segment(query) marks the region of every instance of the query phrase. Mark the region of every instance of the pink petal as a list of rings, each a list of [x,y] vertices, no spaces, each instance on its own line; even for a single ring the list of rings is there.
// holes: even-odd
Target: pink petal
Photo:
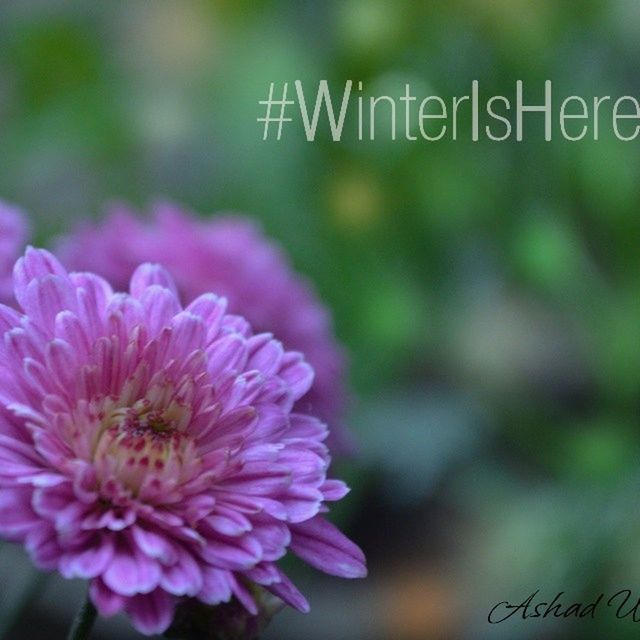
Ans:
[[[319,515],[311,520],[291,526],[292,540],[290,547],[294,553],[314,567],[326,573],[340,577],[349,578],[361,578],[367,575],[364,553],[332,524]]]
[[[226,508],[220,504],[213,514],[208,516],[205,520],[209,526],[217,532],[225,535],[234,537],[239,536],[252,529],[252,525],[249,519],[242,514],[234,510]]]
[[[17,311],[3,304],[0,304],[0,333],[3,333],[12,328],[16,327],[20,325],[20,316]]]
[[[106,317],[106,309],[109,301],[113,295],[111,287],[105,280],[94,274],[88,273],[75,273],[70,276],[72,281],[77,288],[76,293],[78,304],[78,313],[90,335],[95,339],[103,333]]]
[[[126,604],[126,611],[130,615],[133,624],[136,629],[143,634],[148,635],[161,634],[169,627],[173,619],[176,602],[175,598],[171,596],[161,589],[157,589],[151,593],[136,596],[128,600]]]
[[[203,577],[201,568],[199,564],[188,551],[178,548],[178,561],[168,567],[164,568],[160,585],[163,589],[172,594],[178,596],[195,596],[200,592],[203,586]]]
[[[209,563],[219,568],[235,571],[249,569],[260,561],[262,556],[262,548],[258,541],[248,535],[240,538],[226,538],[211,531],[203,535],[207,535],[206,545],[201,551],[202,557]]]
[[[327,437],[328,429],[326,425],[316,417],[304,414],[293,413],[290,420],[291,424],[290,429],[286,436],[291,439],[314,440],[322,441]]]
[[[350,488],[342,481],[335,479],[327,479],[320,488],[325,500],[328,501],[338,501],[345,497],[350,492]]]
[[[152,531],[135,524],[131,529],[133,539],[141,551],[150,558],[158,559],[164,564],[172,564],[177,561],[177,554],[173,544],[159,531]]]
[[[273,562],[279,560],[284,556],[291,541],[291,534],[288,526],[281,522],[266,519],[262,522],[256,523],[253,530],[253,534],[259,541],[263,550],[262,559],[267,562]]]
[[[137,298],[141,298],[145,290],[150,287],[156,285],[170,290],[177,298],[178,294],[175,283],[167,270],[157,264],[146,263],[139,266],[134,272],[131,278],[130,285],[130,291],[133,296]]]
[[[60,560],[59,567],[60,572],[65,578],[70,579],[74,578],[89,579],[94,578],[101,575],[111,560],[113,555],[113,545],[107,536],[101,536],[96,538],[95,542],[93,547],[83,548],[76,552],[70,552],[63,554]]]
[[[68,342],[60,339],[55,339],[47,344],[46,353],[46,359],[47,367],[52,376],[54,381],[58,383],[60,389],[64,392],[72,392],[75,388],[75,373],[77,365],[76,351],[71,346]]]
[[[289,579],[282,571],[278,570],[280,577],[280,581],[276,583],[267,586],[268,590],[288,604],[304,614],[310,612],[310,605],[306,599]]]
[[[31,503],[32,488],[23,487],[10,489],[6,488],[0,489],[0,534],[5,538],[12,541],[23,541],[26,535],[40,524],[40,520],[31,507]]]
[[[145,312],[145,323],[151,337],[157,336],[162,329],[169,326],[173,317],[181,311],[180,306],[177,296],[169,290],[158,285],[150,285],[142,294],[140,300]]]
[[[210,293],[198,297],[187,306],[186,310],[200,317],[205,321],[208,331],[209,338],[212,339],[218,332],[221,320],[226,312],[227,306],[227,300]]]
[[[235,596],[250,614],[254,616],[258,615],[259,611],[256,602],[247,588],[240,582],[236,578],[233,574],[230,577],[232,590]]]
[[[76,305],[75,292],[68,278],[49,274],[37,280],[33,280],[21,291],[19,301],[26,314],[43,330],[53,332],[55,320],[58,313],[67,310],[76,311]]]
[[[265,377],[269,377],[277,373],[284,355],[284,350],[281,343],[273,339],[272,334],[260,334],[249,339],[247,342],[249,353],[249,359],[247,363],[247,368],[259,370]]]
[[[94,579],[90,585],[89,592],[91,600],[96,607],[100,615],[109,617],[118,613],[125,607],[126,599],[122,596],[114,592],[110,589],[99,579]]]
[[[13,274],[15,288],[21,290],[25,288],[32,280],[43,277],[49,274],[53,274],[64,277],[67,277],[67,272],[57,259],[49,252],[43,249],[36,249],[30,246],[26,249],[24,257],[21,257],[16,263]]]
[[[168,351],[170,356],[180,356],[184,357],[196,350],[204,347],[205,343],[205,326],[202,320],[198,316],[187,311],[183,311],[173,318],[171,324],[172,329],[171,342]]]
[[[35,565],[39,568],[45,570],[52,570],[57,568],[61,554],[61,550],[58,541],[58,537],[53,527],[41,521],[37,527],[28,532],[25,547]]]
[[[201,590],[198,595],[198,599],[206,604],[213,605],[230,601],[232,594],[231,583],[231,575],[229,571],[223,570],[208,566],[203,567],[203,585]]]
[[[245,339],[240,335],[236,333],[232,333],[214,342],[207,352],[208,358],[208,368],[210,376],[215,380],[220,374],[227,370],[234,370],[242,368],[245,361],[247,352]]]
[[[321,491],[313,486],[293,483],[279,498],[281,502],[286,510],[288,520],[292,523],[298,523],[307,521],[318,514],[323,498]]]
[[[131,596],[142,593],[146,594],[154,590],[158,585],[162,575],[160,567],[157,561],[149,558],[138,551],[132,550],[129,546],[121,545],[115,552],[111,562],[102,577],[105,585],[115,592],[125,596]]]
[[[283,366],[279,373],[279,375],[289,386],[295,400],[304,396],[311,387],[314,379],[314,371],[312,367],[302,359],[302,355],[294,352],[288,352],[283,361]]]

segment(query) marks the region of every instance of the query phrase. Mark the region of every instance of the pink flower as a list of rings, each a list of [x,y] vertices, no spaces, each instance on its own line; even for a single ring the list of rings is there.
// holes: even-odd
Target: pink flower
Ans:
[[[323,441],[328,433],[322,421],[293,409],[312,385],[313,371],[299,353],[287,351],[269,334],[253,334],[244,318],[227,313],[225,299],[205,293],[183,309],[170,276],[160,267],[146,264],[135,269],[128,293],[114,293],[106,281],[91,273],[69,273],[46,251],[29,249],[14,267],[14,292],[22,312],[0,305],[0,467],[0,536],[23,544],[39,568],[59,571],[64,577],[90,579],[90,596],[100,613],[107,616],[125,610],[142,634],[160,633],[170,625],[176,604],[187,596],[214,606],[235,596],[252,614],[257,610],[248,585],[258,583],[300,611],[308,611],[308,603],[275,563],[290,550],[321,571],[347,578],[363,577],[366,572],[363,553],[324,518],[327,502],[341,499],[348,491],[341,481],[325,478],[330,459]]]
[[[28,227],[25,217],[20,210],[6,203],[0,202],[0,303],[11,304],[13,295],[12,269],[16,260],[22,252],[27,241]]]
[[[202,221],[171,204],[160,204],[153,209],[151,220],[142,220],[125,207],[118,207],[100,224],[86,224],[63,240],[57,252],[64,264],[71,269],[90,270],[106,278],[118,289],[125,288],[135,267],[142,262],[159,262],[170,271],[186,303],[208,291],[227,297],[231,312],[243,315],[257,331],[271,331],[287,348],[302,352],[317,374],[314,385],[299,403],[299,409],[319,416],[330,425],[329,447],[333,453],[347,453],[353,450],[353,438],[342,423],[344,404],[344,358],[332,332],[330,316],[307,282],[293,271],[280,248],[266,238],[255,224],[242,217],[220,217]]]

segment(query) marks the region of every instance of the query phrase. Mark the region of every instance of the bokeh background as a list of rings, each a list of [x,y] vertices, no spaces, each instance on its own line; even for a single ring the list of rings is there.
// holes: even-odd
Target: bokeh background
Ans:
[[[81,218],[100,216],[104,201],[123,198],[141,206],[165,196],[207,215],[223,209],[250,213],[289,251],[296,268],[310,276],[335,315],[336,332],[349,349],[354,396],[349,419],[360,440],[360,457],[335,465],[354,487],[335,517],[365,549],[371,570],[368,580],[347,584],[296,566],[292,569],[312,604],[312,614],[281,613],[266,636],[274,640],[365,640],[637,638],[639,623],[618,620],[603,604],[595,620],[514,620],[489,626],[486,613],[498,601],[520,602],[537,589],[548,599],[563,590],[566,602],[586,602],[628,587],[640,598],[640,428],[640,142],[623,143],[606,134],[598,141],[545,143],[539,130],[522,143],[391,141],[332,143],[324,125],[315,143],[305,142],[300,122],[284,128],[282,141],[263,141],[258,116],[270,82],[327,80],[340,89],[346,79],[362,80],[371,94],[401,92],[408,81],[416,94],[464,95],[475,78],[486,93],[513,96],[517,78],[532,88],[531,101],[542,100],[542,81],[551,78],[557,95],[640,95],[640,6],[636,0],[452,0],[444,2],[353,0],[318,2],[70,2],[26,0],[0,3],[0,195],[31,212],[40,245]],[[5,639],[61,638],[84,587],[36,575],[18,549],[0,547],[0,629]],[[135,638],[124,619],[99,623],[95,638]]]

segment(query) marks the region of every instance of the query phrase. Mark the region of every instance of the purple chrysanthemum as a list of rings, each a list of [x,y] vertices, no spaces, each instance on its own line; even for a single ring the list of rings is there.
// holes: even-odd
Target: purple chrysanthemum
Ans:
[[[328,443],[333,454],[353,451],[353,442],[342,422],[344,402],[344,358],[332,332],[330,316],[307,282],[292,270],[282,251],[264,236],[258,227],[248,219],[236,216],[201,220],[170,204],[160,204],[153,209],[151,220],[142,220],[126,207],[118,207],[98,225],[86,223],[60,243],[57,253],[68,268],[95,272],[106,278],[118,289],[126,286],[135,267],[144,262],[157,262],[166,267],[174,279],[185,302],[189,302],[199,295],[212,291],[227,298],[231,312],[243,315],[257,331],[271,331],[287,348],[302,352],[316,372],[314,385],[300,402],[299,409],[320,416],[331,427]]]
[[[134,270],[129,293],[114,293],[105,279],[90,273],[69,273],[46,251],[29,249],[14,267],[14,293],[22,312],[0,305],[0,466],[0,536],[24,544],[37,566],[91,581],[90,596],[101,614],[109,615],[125,609],[141,633],[161,633],[170,624],[176,603],[187,596],[212,605],[237,597],[251,614],[257,612],[248,585],[260,584],[300,611],[309,609],[304,598],[275,564],[289,550],[326,573],[349,578],[365,576],[363,553],[324,518],[326,502],[341,499],[348,490],[341,481],[326,478],[329,456],[323,442],[328,432],[320,420],[292,409],[312,384],[313,371],[299,353],[287,351],[269,334],[253,334],[244,318],[227,314],[225,299],[205,293],[183,309],[170,276],[161,267],[145,264]]]
[[[11,303],[13,296],[12,269],[15,262],[24,249],[28,233],[28,225],[25,217],[19,209],[6,203],[0,201],[0,303]]]

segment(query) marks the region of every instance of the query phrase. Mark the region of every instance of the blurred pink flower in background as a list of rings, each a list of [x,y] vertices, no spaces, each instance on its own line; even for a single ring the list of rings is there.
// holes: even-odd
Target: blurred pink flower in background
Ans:
[[[125,288],[135,267],[142,262],[158,262],[169,270],[185,303],[203,293],[213,292],[228,299],[230,311],[245,316],[256,331],[270,331],[288,348],[302,352],[313,367],[316,375],[313,387],[298,403],[298,409],[318,416],[328,423],[330,430],[328,445],[334,454],[350,453],[354,450],[353,438],[342,421],[345,401],[344,360],[342,351],[333,334],[330,314],[303,277],[294,272],[281,248],[266,237],[252,220],[239,216],[219,216],[212,219],[201,219],[172,204],[162,203],[153,207],[150,218],[142,218],[125,206],[117,206],[103,221],[96,223],[83,222],[77,230],[62,239],[55,252],[69,269],[93,271],[108,279],[117,290]]]
[[[342,481],[325,478],[330,459],[324,443],[328,429],[319,419],[295,410],[313,382],[313,370],[299,353],[287,351],[269,334],[254,334],[243,317],[227,314],[225,301],[210,292],[196,298],[183,310],[171,277],[163,268],[148,264],[135,268],[128,293],[114,293],[107,281],[91,273],[68,273],[51,253],[30,248],[14,268],[15,296],[22,312],[0,304],[0,526],[1,537],[24,544],[37,566],[58,571],[65,577],[91,580],[90,597],[103,616],[126,610],[137,629],[146,634],[160,633],[170,625],[176,605],[187,596],[213,606],[235,596],[252,615],[258,613],[250,585],[259,584],[302,612],[309,609],[305,599],[275,564],[289,550],[322,571],[346,578],[364,577],[366,571],[363,553],[324,518],[327,502],[341,499],[348,491]]]
[[[11,304],[13,297],[12,270],[15,262],[23,251],[28,237],[29,227],[26,218],[18,208],[4,202],[0,201],[0,303]]]

